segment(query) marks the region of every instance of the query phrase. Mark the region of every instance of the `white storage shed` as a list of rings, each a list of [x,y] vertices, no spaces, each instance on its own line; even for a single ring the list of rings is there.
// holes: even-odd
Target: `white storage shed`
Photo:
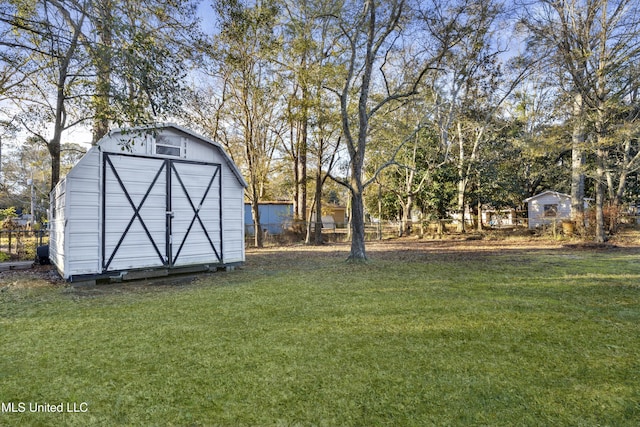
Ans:
[[[571,195],[548,190],[523,200],[528,204],[528,228],[533,229],[545,225],[551,224],[555,222],[570,219],[571,213]]]
[[[156,127],[112,131],[87,153],[50,194],[50,236],[49,257],[62,276],[70,282],[100,279],[124,279],[162,275],[178,272],[215,269],[238,265],[244,262],[244,190],[247,185],[237,167],[219,144],[176,125],[170,124]]]

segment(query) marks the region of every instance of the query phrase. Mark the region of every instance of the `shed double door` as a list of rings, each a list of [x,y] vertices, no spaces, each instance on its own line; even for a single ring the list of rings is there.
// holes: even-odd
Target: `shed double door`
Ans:
[[[219,164],[108,153],[103,153],[102,252],[102,272],[165,266],[170,268],[191,265],[222,262],[222,227],[221,168]]]

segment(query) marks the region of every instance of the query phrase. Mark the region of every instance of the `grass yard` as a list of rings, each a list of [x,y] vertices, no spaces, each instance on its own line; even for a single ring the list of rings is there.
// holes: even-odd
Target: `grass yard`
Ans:
[[[476,425],[639,426],[640,418],[640,242],[614,248],[569,248],[537,241],[396,241],[369,244],[370,263],[346,264],[348,245],[337,244],[319,249],[302,247],[248,251],[246,266],[233,272],[204,275],[192,282],[175,278],[151,285],[107,285],[78,290],[61,285],[7,286],[0,294],[0,399],[6,412],[0,415],[0,425],[105,425],[267,425],[374,426]],[[74,406],[83,412],[30,412],[29,404]],[[24,411],[8,412],[9,403],[24,405]]]

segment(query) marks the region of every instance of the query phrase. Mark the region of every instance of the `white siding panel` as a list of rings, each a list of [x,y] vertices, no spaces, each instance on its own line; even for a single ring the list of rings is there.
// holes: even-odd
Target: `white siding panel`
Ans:
[[[97,170],[92,170],[97,175],[94,177],[88,177],[78,178],[74,177],[69,183],[72,192],[76,194],[82,193],[86,195],[90,195],[98,198],[100,193],[100,189],[95,185],[98,181]]]
[[[230,169],[225,168],[223,174],[223,225],[224,247],[224,261],[227,263],[244,262],[245,258],[244,245],[244,189]]]
[[[98,270],[99,240],[100,193],[99,178],[99,166],[100,154],[97,149],[92,148],[71,171],[67,177],[67,205],[65,209],[65,217],[66,223],[65,230],[67,259],[65,272],[67,277],[79,274],[92,274]]]
[[[74,270],[72,275],[70,271],[69,273],[65,275],[65,279],[67,279],[71,276],[76,275],[81,275],[85,274],[89,275],[96,274],[97,270],[96,269],[97,262],[94,256],[93,258],[85,260],[74,260],[73,266]]]
[[[212,148],[210,144],[205,143],[189,138],[187,147],[186,158],[187,160],[204,162],[211,163],[223,163],[222,159]]]
[[[242,262],[244,261],[244,243],[239,242],[235,240],[234,242],[228,243],[225,247],[225,262],[229,263]]]
[[[65,269],[65,253],[64,249],[65,241],[65,216],[66,194],[66,180],[62,179],[50,194],[49,243],[49,257],[51,261],[64,276]]]

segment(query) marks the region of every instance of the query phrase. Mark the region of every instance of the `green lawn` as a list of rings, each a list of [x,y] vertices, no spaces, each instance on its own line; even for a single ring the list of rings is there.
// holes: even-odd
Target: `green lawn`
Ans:
[[[419,245],[406,253],[395,246],[371,253],[373,261],[359,265],[344,262],[348,248],[337,244],[334,251],[296,250],[250,252],[246,267],[233,272],[205,275],[192,284],[154,286],[106,287],[88,290],[53,287],[7,290],[0,294],[0,403],[26,404],[25,412],[0,414],[0,425],[178,425],[295,425],[352,426],[498,425],[640,426],[640,251],[631,249],[591,250],[546,249],[457,252],[421,251]],[[29,412],[29,403],[75,404],[87,412],[69,413]]]

